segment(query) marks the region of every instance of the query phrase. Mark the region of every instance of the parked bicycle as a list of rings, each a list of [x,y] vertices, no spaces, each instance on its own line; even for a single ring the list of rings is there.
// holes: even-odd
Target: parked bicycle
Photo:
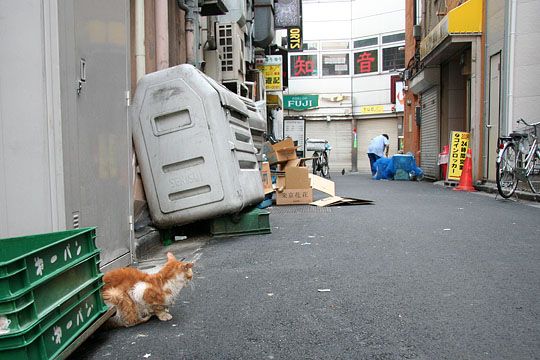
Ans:
[[[312,170],[315,175],[319,174],[325,178],[330,178],[329,161],[329,154],[331,149],[331,145],[326,140],[316,139],[309,139],[309,137],[306,141],[306,147],[307,151],[314,151],[313,156]]]
[[[508,198],[513,195],[518,185],[518,181],[526,181],[534,194],[540,192],[540,150],[538,142],[538,130],[540,127],[540,122],[529,124],[524,119],[519,119],[517,123],[521,123],[526,126],[525,130],[520,132],[512,132],[508,136],[499,138],[498,143],[499,152],[496,165],[496,181],[499,194],[504,198]]]

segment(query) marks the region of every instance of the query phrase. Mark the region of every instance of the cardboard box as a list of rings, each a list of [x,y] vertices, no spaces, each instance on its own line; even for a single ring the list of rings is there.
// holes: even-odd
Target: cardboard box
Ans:
[[[270,169],[269,163],[264,161],[261,165],[261,175],[263,186],[263,188],[265,195],[272,192],[273,191],[271,174]]]
[[[288,205],[309,204],[312,202],[313,196],[311,188],[306,188],[302,189],[285,189],[281,192],[276,192],[276,205]]]
[[[309,175],[309,171],[307,167],[286,167],[285,170],[285,189],[306,189],[311,187]]]
[[[311,186],[312,188],[320,191],[332,196],[335,196],[335,183],[332,181],[313,174],[308,174],[311,181]]]
[[[297,146],[294,146],[294,142],[291,138],[287,138],[273,145],[267,142],[263,144],[262,153],[266,154],[269,164],[272,165],[289,161],[297,158],[296,153]]]

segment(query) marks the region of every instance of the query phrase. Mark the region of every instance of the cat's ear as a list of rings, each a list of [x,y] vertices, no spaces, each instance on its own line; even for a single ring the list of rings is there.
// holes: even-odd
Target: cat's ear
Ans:
[[[167,255],[168,262],[169,261],[175,261],[176,259],[173,253],[172,252],[168,252]]]

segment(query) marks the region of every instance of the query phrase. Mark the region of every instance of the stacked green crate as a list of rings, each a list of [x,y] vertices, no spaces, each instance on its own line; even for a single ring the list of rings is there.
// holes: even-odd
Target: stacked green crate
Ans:
[[[0,239],[0,358],[13,359],[50,359],[56,356],[107,310],[100,293],[102,282],[102,275],[99,270],[99,251],[95,244],[95,228],[86,228],[53,233],[5,239]]]
[[[269,218],[269,212],[258,208],[254,208],[249,211],[238,214],[221,217],[211,220],[210,225],[210,231],[213,236],[233,236],[257,234],[267,234],[271,233]]]

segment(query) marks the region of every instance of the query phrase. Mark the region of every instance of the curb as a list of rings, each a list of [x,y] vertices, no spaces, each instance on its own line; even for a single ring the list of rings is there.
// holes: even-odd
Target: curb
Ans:
[[[535,194],[529,191],[516,190],[513,197],[517,197],[517,199],[532,201],[540,202],[540,194]],[[474,185],[475,189],[482,192],[493,194],[498,194],[498,190],[496,184],[492,183],[487,183],[483,184],[478,184]],[[438,181],[433,183],[434,185],[443,187],[448,188],[453,188],[449,186],[445,186],[444,181]]]

